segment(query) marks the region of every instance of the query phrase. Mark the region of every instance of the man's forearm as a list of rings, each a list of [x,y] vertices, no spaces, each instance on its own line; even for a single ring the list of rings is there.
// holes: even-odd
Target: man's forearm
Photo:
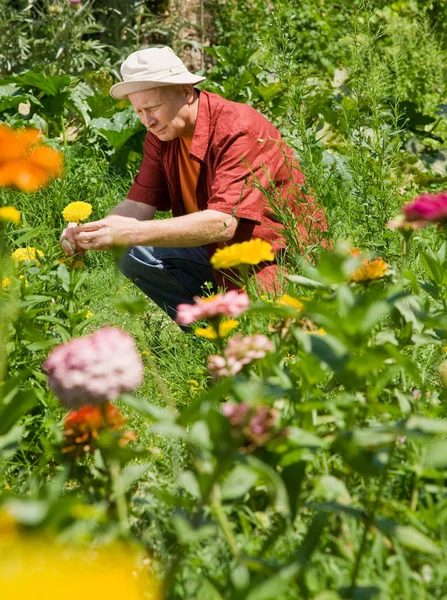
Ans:
[[[206,210],[187,215],[154,221],[145,221],[138,224],[133,245],[145,245],[157,247],[193,247],[211,243],[232,240],[239,220],[234,217],[214,210]]]

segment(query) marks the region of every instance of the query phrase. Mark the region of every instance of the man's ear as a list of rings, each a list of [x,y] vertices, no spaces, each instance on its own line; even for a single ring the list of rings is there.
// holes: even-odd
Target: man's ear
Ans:
[[[194,89],[193,85],[191,84],[183,84],[182,87],[183,92],[185,99],[188,104],[192,104],[195,98]]]

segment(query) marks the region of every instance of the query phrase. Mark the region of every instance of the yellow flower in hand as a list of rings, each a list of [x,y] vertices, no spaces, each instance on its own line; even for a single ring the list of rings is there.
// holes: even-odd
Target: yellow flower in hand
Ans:
[[[83,221],[89,217],[92,212],[92,205],[89,203],[81,201],[76,201],[78,202],[73,202],[66,206],[64,210],[62,211],[62,215],[67,222],[74,222],[78,224],[81,221]]]

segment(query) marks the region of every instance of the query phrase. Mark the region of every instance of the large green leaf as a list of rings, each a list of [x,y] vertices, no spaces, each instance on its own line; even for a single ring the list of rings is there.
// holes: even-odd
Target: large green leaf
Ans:
[[[97,130],[99,134],[106,138],[117,153],[131,137],[138,132],[143,130],[144,128],[132,108],[128,108],[115,114],[110,118],[100,118],[92,119],[90,123],[91,127]]]

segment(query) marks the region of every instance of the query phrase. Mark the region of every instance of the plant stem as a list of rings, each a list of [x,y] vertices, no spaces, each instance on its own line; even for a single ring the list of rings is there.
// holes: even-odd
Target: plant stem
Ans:
[[[239,553],[237,542],[235,537],[233,533],[229,522],[221,503],[220,492],[218,486],[215,486],[213,491],[212,498],[212,506],[216,515],[218,521],[221,527],[228,544],[234,557],[238,557]]]
[[[351,579],[350,594],[353,595],[359,573],[362,558],[366,547],[368,531],[373,523],[374,522],[375,514],[377,510],[388,474],[389,469],[395,449],[395,444],[391,447],[388,460],[380,479],[375,501],[365,520],[364,529],[360,546],[356,559]]]

